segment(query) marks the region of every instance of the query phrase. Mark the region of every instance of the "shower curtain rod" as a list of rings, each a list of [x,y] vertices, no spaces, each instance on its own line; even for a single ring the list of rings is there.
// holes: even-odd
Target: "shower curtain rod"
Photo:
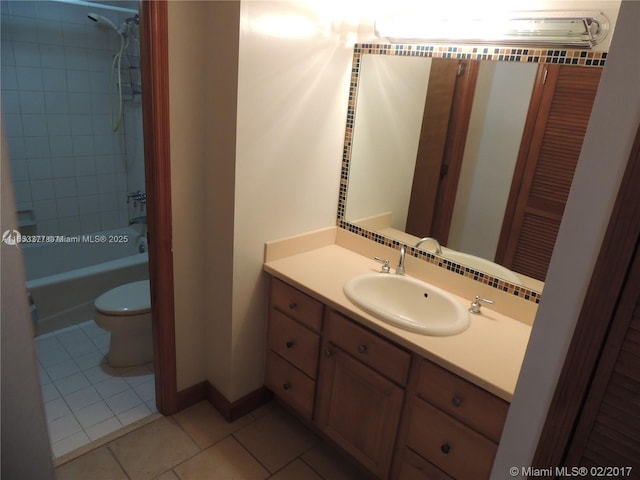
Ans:
[[[60,3],[65,3],[80,6],[90,7],[92,8],[109,10],[130,13],[134,14],[138,14],[138,11],[133,9],[104,4],[82,0],[51,0]]]

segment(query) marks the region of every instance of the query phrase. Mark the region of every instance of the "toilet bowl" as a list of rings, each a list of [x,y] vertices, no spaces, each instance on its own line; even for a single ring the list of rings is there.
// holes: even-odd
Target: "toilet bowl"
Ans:
[[[122,367],[150,363],[153,359],[153,346],[149,281],[145,280],[121,285],[102,294],[94,302],[96,324],[103,329],[111,332],[109,351],[107,357],[108,363],[114,367]]]

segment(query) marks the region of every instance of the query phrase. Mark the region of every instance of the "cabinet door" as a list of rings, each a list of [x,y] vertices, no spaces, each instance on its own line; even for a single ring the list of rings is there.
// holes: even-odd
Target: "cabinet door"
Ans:
[[[403,400],[403,390],[373,370],[353,358],[329,342],[325,342],[320,370],[320,378],[316,416],[319,428],[334,441],[380,478],[388,477]]]

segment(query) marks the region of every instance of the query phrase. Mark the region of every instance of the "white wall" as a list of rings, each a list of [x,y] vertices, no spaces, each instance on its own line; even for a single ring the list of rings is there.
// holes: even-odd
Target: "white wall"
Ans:
[[[337,26],[341,17],[335,4],[319,0],[257,1],[242,2],[240,40],[234,241],[233,299],[232,382],[224,391],[228,399],[235,399],[263,385],[266,317],[266,283],[262,269],[264,242],[324,227],[335,225],[350,68],[352,56],[352,43],[345,41],[346,30]]]
[[[640,57],[637,50],[640,43],[640,1],[625,0],[622,4],[608,58],[604,69],[580,159],[576,171],[546,281],[543,300],[540,305],[516,390],[493,469],[492,478],[499,479],[509,478],[509,466],[529,466],[534,453],[590,280],[612,209],[640,120]]]
[[[432,58],[420,57],[372,55],[361,56],[360,72],[349,176],[349,192],[345,216],[350,222],[388,212],[393,212],[391,226],[401,231],[405,230],[428,84]]]
[[[169,43],[174,273],[178,387],[179,391],[207,379],[231,402],[263,385],[266,332],[266,282],[262,270],[264,242],[335,224],[353,38],[323,1],[291,1],[285,2],[254,1],[242,2],[238,12],[238,2],[169,2]],[[239,43],[233,25],[240,28]]]

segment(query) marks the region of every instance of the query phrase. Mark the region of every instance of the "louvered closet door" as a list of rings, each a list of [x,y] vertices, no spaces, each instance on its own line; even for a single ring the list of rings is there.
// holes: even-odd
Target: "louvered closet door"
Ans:
[[[539,80],[543,84],[537,86],[536,91],[541,93],[541,98],[532,100],[518,162],[521,176],[514,179],[500,239],[496,260],[513,270],[544,281],[586,131],[602,68],[558,65],[542,65]]]
[[[636,248],[635,260],[619,301],[609,334],[567,456],[566,466],[584,466],[590,469],[590,478],[597,477],[598,467],[631,467],[631,469],[612,470],[607,478],[640,478],[640,253]]]

